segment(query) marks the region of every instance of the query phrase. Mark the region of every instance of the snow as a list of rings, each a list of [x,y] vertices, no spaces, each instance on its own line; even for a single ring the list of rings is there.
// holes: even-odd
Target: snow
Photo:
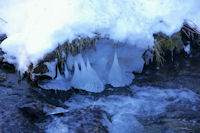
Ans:
[[[102,37],[109,37],[110,40],[96,41],[96,51],[92,50],[89,50],[85,53],[80,53],[79,57],[74,57],[70,54],[66,55],[67,59],[65,70],[65,76],[61,75],[57,81],[66,81],[67,87],[63,87],[66,89],[72,85],[73,87],[95,92],[99,92],[103,90],[103,85],[110,83],[114,86],[122,86],[130,84],[134,76],[131,72],[142,72],[145,61],[142,59],[142,55],[147,48],[152,48],[154,43],[153,33],[162,32],[169,36],[180,30],[184,23],[186,23],[200,31],[200,4],[199,0],[192,0],[188,1],[184,0],[120,0],[103,0],[99,1],[83,0],[47,0],[20,0],[7,0],[5,1],[0,1],[0,34],[5,33],[8,38],[3,41],[0,47],[8,54],[4,54],[5,60],[16,65],[17,69],[21,71],[22,73],[28,70],[28,67],[32,62],[35,67],[39,61],[48,53],[54,50],[59,45],[67,41],[71,42],[77,38],[82,38],[86,37],[93,38],[98,34]],[[114,49],[114,43],[118,42],[118,47]],[[51,71],[55,71],[53,64]],[[50,75],[55,73],[50,71],[49,74]],[[120,76],[115,76],[117,72]],[[147,59],[147,65],[150,59]],[[52,87],[51,85],[46,88]],[[115,51],[118,53],[115,55]],[[87,63],[87,57],[89,63]],[[115,56],[113,61],[114,54]]]
[[[6,60],[12,63],[16,63],[19,70],[26,71],[31,61],[34,65],[38,62],[38,60],[43,58],[45,54],[55,49],[59,43],[63,43],[67,40],[71,41],[79,35],[82,36],[94,37],[95,33],[99,33],[103,36],[107,35],[116,41],[120,41],[133,42],[130,44],[135,44],[141,47],[146,48],[148,45],[153,46],[153,33],[162,32],[168,35],[178,31],[180,29],[184,22],[188,22],[191,26],[196,27],[199,31],[200,21],[199,17],[200,13],[200,4],[199,0],[192,0],[188,1],[184,0],[164,0],[166,1],[158,0],[121,0],[117,1],[113,0],[103,0],[99,1],[83,0],[49,0],[48,2],[45,0],[7,0],[0,2],[0,12],[1,16],[0,25],[0,33],[6,33],[8,37],[2,44],[2,48],[7,53]],[[12,59],[13,55],[17,59]]]

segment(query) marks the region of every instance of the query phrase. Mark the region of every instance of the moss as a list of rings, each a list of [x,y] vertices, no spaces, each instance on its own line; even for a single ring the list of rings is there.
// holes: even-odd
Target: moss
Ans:
[[[161,48],[161,47],[158,42],[155,42],[154,47],[155,58],[157,63],[157,64],[162,65],[164,63],[165,59],[163,57],[164,53],[162,49]]]
[[[78,54],[83,52],[87,52],[87,50],[92,49],[96,50],[96,45],[95,47],[96,41],[96,40],[101,39],[100,35],[96,34],[97,35],[93,38],[88,38],[90,37],[83,38],[79,37],[71,42],[67,41],[63,44],[58,46],[55,50],[50,53],[49,53],[34,67],[32,63],[29,67],[29,76],[31,80],[35,80],[33,79],[32,78],[32,73],[39,74],[44,74],[49,71],[46,65],[45,66],[45,62],[53,62],[56,60],[57,60],[57,64],[55,69],[60,71],[59,72],[62,74],[64,74],[65,65],[68,54],[71,53],[72,56],[76,56]],[[56,70],[56,74],[57,76],[57,72]]]
[[[156,62],[161,65],[165,62],[164,55],[165,57],[165,52],[163,51],[169,50],[171,53],[173,58],[173,55],[174,51],[178,51],[176,52],[180,53],[182,49],[183,51],[184,46],[182,41],[181,32],[178,32],[169,37],[161,33],[159,33],[155,35],[154,36],[155,41],[154,42],[154,50],[156,61]]]
[[[49,72],[49,71],[46,65],[44,64],[41,64],[37,65],[37,66],[33,71],[33,73],[40,74],[38,73],[43,74]]]

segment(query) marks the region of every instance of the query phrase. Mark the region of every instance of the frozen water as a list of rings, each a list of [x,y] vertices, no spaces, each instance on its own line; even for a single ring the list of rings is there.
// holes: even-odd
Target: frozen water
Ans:
[[[153,55],[154,57],[153,53],[152,53],[148,50],[147,50],[144,55],[144,58],[145,62],[147,65],[151,62],[153,62]]]
[[[200,4],[199,0],[192,0],[188,1],[184,0],[180,0],[176,1],[172,0],[117,0],[119,1],[111,0],[92,1],[90,0],[49,0],[48,2],[45,0],[8,0],[4,1],[0,1],[0,33],[7,33],[8,38],[2,42],[1,47],[7,54],[4,58],[11,63],[15,63],[18,69],[24,72],[28,69],[28,65],[32,62],[34,65],[38,63],[38,60],[42,59],[44,55],[53,50],[60,44],[66,41],[71,41],[79,36],[93,38],[97,32],[102,36],[107,36],[115,41],[128,42],[143,48],[152,47],[154,42],[153,35],[155,33],[162,32],[168,35],[170,35],[175,32],[179,31],[184,22],[188,23],[191,26],[200,29],[200,18],[199,20],[200,12]]]
[[[55,118],[53,122],[48,126],[46,132],[49,133],[68,133],[69,131],[67,130],[69,130],[67,126],[66,125],[62,123],[61,119],[59,119]]]
[[[89,56],[83,55],[83,58],[75,59],[69,53],[67,60],[67,67],[69,71],[65,73],[72,74],[74,64],[74,73],[73,77],[67,77],[75,88],[78,88],[86,90],[102,90],[102,84],[110,83],[114,86],[122,86],[130,84],[134,76],[131,72],[141,72],[144,65],[144,60],[142,59],[142,55],[145,49],[152,48],[154,41],[153,34],[155,33],[162,32],[167,35],[171,35],[176,32],[182,27],[183,23],[186,23],[200,31],[200,8],[200,4],[199,0],[189,0],[191,1],[180,0],[176,1],[172,0],[161,1],[163,0],[103,0],[99,1],[83,0],[49,0],[48,2],[45,0],[7,0],[5,1],[0,1],[0,34],[5,33],[9,37],[2,42],[1,47],[6,53],[4,56],[5,60],[16,65],[18,70],[25,72],[30,64],[31,62],[35,66],[46,54],[52,51],[60,44],[62,44],[67,41],[71,42],[77,38],[88,37],[92,38],[98,34],[102,37],[109,37],[110,40],[96,42],[97,50],[95,51],[89,50],[88,55]],[[117,57],[113,59],[114,52],[113,43],[116,42],[120,42],[117,51]],[[91,67],[87,69],[85,62],[85,57],[89,58]],[[53,75],[54,73],[50,72],[47,74]],[[115,76],[114,77],[114,73],[119,75]],[[64,81],[67,79],[62,77]],[[89,78],[92,79],[89,83]]]
[[[75,61],[74,67],[75,67],[74,73],[74,77],[72,79],[72,83],[73,87],[80,89],[81,89],[92,92],[100,92],[104,90],[104,85],[100,79],[99,78],[95,71],[93,70],[90,64],[89,59],[87,59],[87,66],[85,63],[81,55],[80,54],[77,56],[77,60],[80,62]],[[79,66],[80,64],[80,70],[79,68],[78,64]]]
[[[118,48],[114,48],[114,40],[109,40],[102,39],[97,41],[97,45],[96,50],[91,49],[87,52],[83,52],[74,57],[69,53],[65,66],[64,76],[65,78],[65,82],[70,82],[72,86],[76,88],[81,89],[92,92],[100,92],[104,90],[104,84],[110,84],[114,86],[114,87],[118,87],[127,85],[131,84],[131,83],[134,78],[134,74],[131,72],[141,72],[144,65],[144,61],[142,57],[144,50],[133,45],[127,45],[124,43],[119,43],[117,47]],[[55,76],[55,70],[57,61],[50,63],[49,62],[45,63],[50,71],[45,74],[54,78]]]
[[[63,74],[62,76],[57,68],[57,76],[54,80],[50,80],[49,82],[49,80],[45,80],[40,82],[39,83],[38,85],[42,88],[47,89],[62,90],[66,91],[70,89],[71,88],[71,84],[64,76]],[[66,74],[66,71],[65,72]]]
[[[97,40],[96,45],[96,51],[92,50],[88,51],[88,57],[91,63],[93,68],[99,76],[103,83],[106,84],[108,80],[108,74],[113,61],[114,50],[113,48],[114,44],[114,41],[112,40]]]
[[[138,48],[135,46],[131,46],[125,47],[126,44],[122,43],[118,44],[118,46],[115,50],[119,53],[119,60],[118,55],[114,52],[114,42],[111,40],[101,40],[97,41],[97,45],[98,43],[96,50],[91,50],[87,53],[78,54],[78,55],[74,57],[70,54],[66,57],[67,59],[66,63],[64,67],[65,71],[64,70],[64,75],[60,75],[60,72],[58,71],[59,74],[55,80],[55,81],[50,82],[46,85],[40,81],[40,87],[47,87],[47,89],[54,87],[58,89],[62,87],[56,87],[59,83],[59,86],[64,85],[68,88],[64,87],[60,90],[68,89],[70,85],[76,88],[81,89],[92,92],[100,92],[104,90],[104,84],[110,84],[116,87],[124,86],[130,84],[134,78],[133,71],[137,72],[141,72],[142,68],[143,68],[144,62],[142,58],[142,54],[144,51],[144,49]],[[45,62],[50,71],[45,74],[53,78],[56,76],[55,72],[57,60],[53,62]],[[53,82],[56,85],[52,85]],[[65,82],[67,83],[60,83]]]
[[[190,44],[189,44],[185,46],[184,47],[184,51],[188,54],[190,54]]]
[[[68,66],[68,67],[71,71],[74,64],[74,59],[72,55],[71,54],[70,52],[67,57],[67,62],[66,62]]]
[[[135,76],[131,73],[134,72],[141,72],[143,68],[144,64],[144,59],[143,61],[142,55],[144,51],[144,49],[138,47],[133,45],[128,45],[125,43],[119,43],[117,44],[117,48],[114,49],[114,41],[112,40],[98,40],[96,43],[96,51],[92,50],[89,51],[88,54],[90,60],[93,68],[99,76],[100,78],[103,82],[105,84],[111,83],[109,80],[109,75],[111,68],[114,64],[113,60],[114,60],[113,56],[115,57],[115,50],[117,53],[117,57],[119,58],[115,58],[115,65],[117,65],[118,68],[120,68],[121,73],[115,73],[115,76],[112,77],[120,78],[120,74],[125,76],[121,77],[126,80],[124,82],[123,85],[125,85],[130,84],[130,83],[134,77]],[[121,84],[120,86],[123,84],[120,83],[118,84]]]
[[[79,69],[79,67],[77,61],[75,61],[74,64],[74,72],[73,76],[72,81],[71,81],[73,86],[76,88],[80,88],[81,86],[81,81],[82,83],[81,79],[82,81],[81,77],[81,73]]]
[[[104,90],[104,85],[102,81],[101,81],[96,73],[93,69],[90,64],[89,59],[87,59],[87,68],[86,72],[87,70],[87,75],[85,76],[87,80],[88,81],[84,83],[87,84],[83,87],[88,91],[97,92],[100,92]]]
[[[46,62],[44,63],[48,68],[49,71],[46,73],[44,74],[46,75],[52,77],[50,78],[54,78],[56,75],[56,70],[57,60],[53,61],[55,62]]]
[[[70,76],[70,74],[67,68],[67,65],[65,63],[65,68],[64,73],[65,79],[68,79]]]
[[[119,63],[122,68],[123,69],[127,72],[132,73],[132,72],[136,72],[138,73],[142,72],[144,64],[144,60],[143,60],[142,56],[145,51],[145,49],[143,49],[137,46],[133,45],[127,45],[123,43],[119,44],[118,43],[118,48],[116,49],[118,53],[118,57]]]
[[[120,68],[118,60],[117,54],[115,51],[115,53],[112,66],[109,73],[108,77],[108,79],[109,77],[108,82],[115,87],[118,87],[128,85],[131,83],[134,77],[134,75],[130,73],[127,73],[127,74]]]
[[[113,118],[113,122],[111,127],[110,128],[110,132],[113,133],[140,133],[144,132],[143,129],[144,131],[143,125],[140,123],[138,121],[133,115],[134,114],[128,113],[124,113],[116,115]]]

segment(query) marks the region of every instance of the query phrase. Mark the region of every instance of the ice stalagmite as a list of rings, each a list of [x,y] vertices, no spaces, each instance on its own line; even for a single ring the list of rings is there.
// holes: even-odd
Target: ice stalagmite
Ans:
[[[115,50],[115,53],[113,63],[110,70],[108,77],[108,81],[112,86],[117,87],[128,85],[132,82],[132,80],[134,77],[134,75],[131,76],[130,73],[127,73],[127,74],[121,69],[118,61],[117,53]]]
[[[87,65],[86,70],[87,68],[86,72],[87,70],[87,80],[85,88],[88,90],[86,91],[96,92],[100,92],[104,90],[104,86],[102,81],[100,79],[95,71],[91,66],[88,58],[87,60]]]
[[[69,69],[72,70],[73,64],[74,66],[74,59],[72,55],[70,54],[72,53],[69,53],[67,59],[67,61],[66,62]]]
[[[90,64],[89,60],[87,60],[87,67],[81,55],[79,55],[78,54],[77,59],[74,64],[75,69],[74,74],[72,81],[73,88],[74,87],[80,89],[81,89],[92,92],[100,92],[104,90],[104,86],[102,82],[99,78],[95,71],[92,68]],[[78,66],[78,65],[80,65],[80,70]]]
[[[65,63],[65,69],[64,73],[65,79],[68,79],[69,77],[69,72],[67,68],[67,65]]]
[[[73,87],[78,88],[80,88],[80,84],[81,80],[80,79],[80,75],[81,73],[79,69],[78,63],[76,60],[74,63],[74,74],[71,82]]]

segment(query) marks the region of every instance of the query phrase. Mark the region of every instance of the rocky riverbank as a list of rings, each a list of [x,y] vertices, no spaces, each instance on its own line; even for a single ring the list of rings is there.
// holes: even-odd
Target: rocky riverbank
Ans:
[[[135,73],[135,78],[131,85],[123,87],[113,87],[110,85],[106,85],[105,90],[100,93],[93,93],[80,90],[73,88],[67,91],[55,90],[46,90],[38,87],[37,82],[41,79],[45,79],[50,77],[37,77],[37,73],[42,74],[49,71],[44,66],[40,65],[42,69],[35,69],[33,73],[36,77],[36,82],[32,82],[31,75],[25,75],[22,80],[14,66],[3,61],[3,51],[0,52],[0,131],[3,133],[42,132],[78,132],[82,133],[92,132],[97,133],[116,132],[153,133],[199,133],[200,129],[200,66],[199,41],[199,34],[194,33],[193,36],[186,37],[187,33],[182,35],[182,40],[176,35],[171,38],[164,38],[164,43],[160,43],[158,48],[163,50],[155,52],[154,61],[149,64],[144,66],[142,73]],[[184,49],[188,42],[190,45],[190,52]],[[56,66],[62,73],[62,62]],[[159,65],[157,60],[164,60],[163,65]],[[177,43],[173,46],[170,41],[175,39]],[[0,38],[0,42],[7,37],[5,35]],[[48,55],[51,57],[56,58],[54,52],[54,56]],[[177,50],[180,45],[181,48],[178,52]],[[157,36],[158,41],[161,39]]]
[[[43,132],[45,131],[52,132],[56,130],[51,128],[57,125],[66,130],[78,132],[109,132],[112,124],[114,124],[114,117],[112,113],[106,109],[108,105],[104,105],[106,108],[102,108],[102,103],[98,102],[98,100],[104,98],[105,102],[112,96],[129,97],[137,99],[138,89],[132,89],[136,86],[140,88],[149,87],[159,88],[157,89],[161,90],[157,92],[152,90],[153,93],[160,93],[170,88],[176,90],[177,95],[185,95],[186,99],[181,98],[177,101],[177,96],[170,94],[170,91],[163,94],[167,98],[163,101],[170,104],[166,105],[164,112],[147,115],[147,114],[137,115],[138,113],[132,115],[136,125],[140,122],[141,128],[137,128],[137,132],[145,132],[149,133],[164,132],[173,132],[177,133],[182,132],[188,133],[190,132],[198,133],[200,130],[200,102],[199,98],[193,101],[193,97],[198,98],[200,93],[200,59],[198,58],[178,57],[177,60],[168,63],[162,67],[158,67],[154,64],[145,67],[142,74],[138,74],[133,82],[133,86],[129,86],[120,88],[114,88],[109,86],[101,93],[94,94],[74,89],[69,90],[68,92],[56,91],[48,91],[31,85],[28,79],[25,79],[18,83],[18,76],[13,66],[3,62],[0,65],[1,70],[0,93],[0,125],[2,133],[17,132]],[[76,96],[80,96],[80,104],[80,108],[74,108],[69,104],[74,104],[74,99],[76,102]],[[84,99],[88,99],[88,104],[87,106],[83,103]],[[151,101],[153,97],[149,96],[149,101]],[[187,90],[183,90],[180,88],[187,88]],[[146,93],[151,95],[151,91]],[[92,105],[92,101],[97,103]],[[158,101],[163,99],[156,98]],[[124,124],[128,126],[126,122]],[[175,101],[171,103],[170,102],[170,101]]]

